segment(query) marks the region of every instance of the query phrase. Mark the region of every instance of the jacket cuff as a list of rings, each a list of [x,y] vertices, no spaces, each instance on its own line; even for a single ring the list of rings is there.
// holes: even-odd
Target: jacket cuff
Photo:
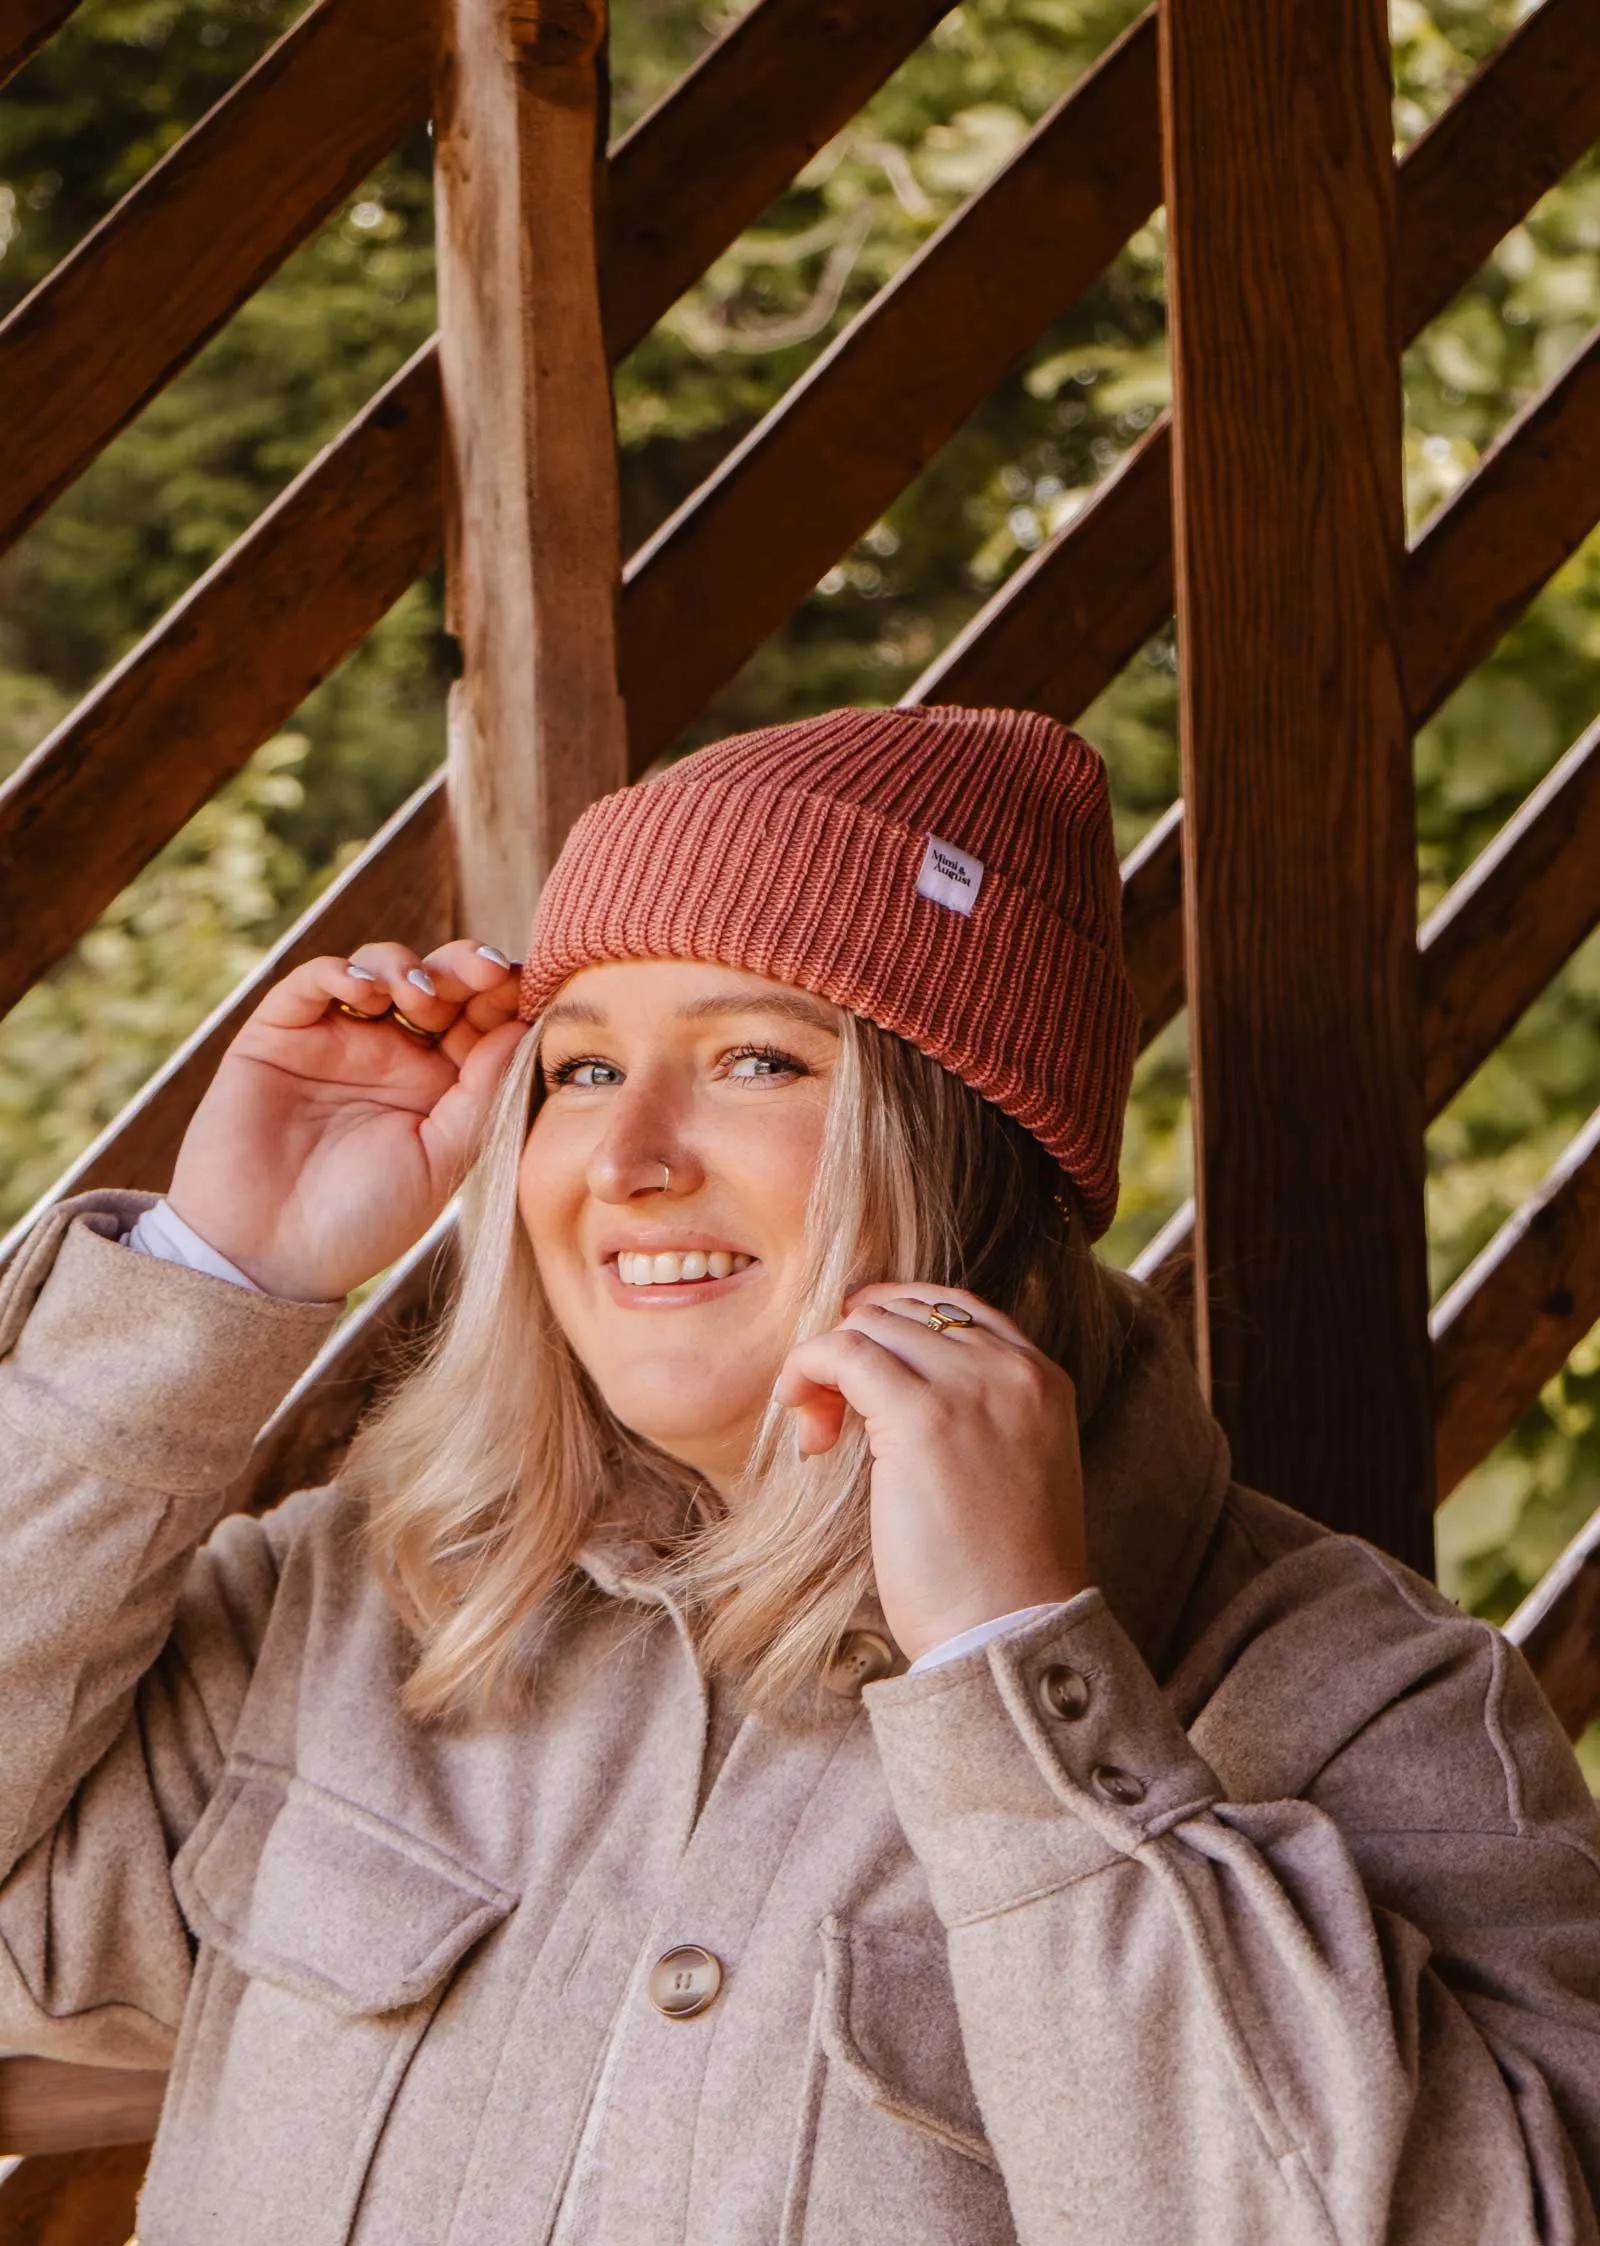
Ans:
[[[343,1303],[299,1303],[254,1293],[172,1263],[133,1254],[119,1240],[147,1199],[120,1192],[86,1194],[51,1211],[21,1248],[0,1295],[0,1417],[23,1439],[108,1480],[185,1495],[220,1490],[242,1470],[258,1430],[311,1361],[343,1311]]]
[[[1134,1851],[1221,1798],[1221,1787],[1168,1706],[1150,1670],[1095,1588],[1002,1638],[935,1670],[874,1684],[865,1696],[886,1778],[905,1834],[929,1878],[936,1907],[947,1927],[994,1914],[1063,1887]]]

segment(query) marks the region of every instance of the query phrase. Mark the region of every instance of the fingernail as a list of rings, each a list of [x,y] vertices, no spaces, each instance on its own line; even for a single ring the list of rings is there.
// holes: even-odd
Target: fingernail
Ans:
[[[376,974],[362,966],[353,963],[347,963],[347,972],[352,978],[365,982],[376,982],[378,978]]]
[[[437,996],[434,981],[423,968],[415,968],[408,971],[407,980],[430,997]]]
[[[478,954],[504,970],[509,970],[511,963],[508,957],[497,948],[491,945],[478,945],[477,950]]]

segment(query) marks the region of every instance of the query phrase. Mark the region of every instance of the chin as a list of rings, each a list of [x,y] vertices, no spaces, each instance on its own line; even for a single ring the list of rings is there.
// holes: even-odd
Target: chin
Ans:
[[[762,1415],[767,1391],[751,1399],[748,1412],[730,1412],[726,1394],[698,1396],[682,1382],[675,1381],[666,1395],[652,1385],[625,1384],[600,1389],[610,1411],[633,1434],[699,1471],[708,1455],[743,1454]]]

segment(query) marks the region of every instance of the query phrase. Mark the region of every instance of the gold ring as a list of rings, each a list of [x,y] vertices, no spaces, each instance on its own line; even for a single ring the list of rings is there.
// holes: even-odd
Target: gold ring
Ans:
[[[381,1018],[369,1015],[362,1009],[345,1001],[335,998],[332,1002],[336,1009],[349,1017],[362,1021],[370,1021]]]
[[[974,1326],[975,1321],[973,1315],[963,1307],[947,1303],[936,1303],[930,1310],[926,1323],[932,1332],[941,1333],[950,1327],[963,1328]]]
[[[416,1042],[435,1048],[441,1041],[444,1031],[429,1031],[406,1017],[397,1006],[391,1008],[390,1019]]]

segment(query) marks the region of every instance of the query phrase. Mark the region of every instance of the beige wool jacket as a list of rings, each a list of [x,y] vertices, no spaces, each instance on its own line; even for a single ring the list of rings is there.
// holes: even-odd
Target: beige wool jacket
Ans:
[[[156,2246],[1233,2246],[1513,2246],[1600,2241],[1600,1827],[1571,1755],[1516,1652],[1393,1562],[1237,1486],[1183,1358],[1151,1317],[1087,1455],[1094,1589],[946,1666],[837,1698],[808,1730],[720,1722],[679,1620],[634,1588],[626,1549],[597,1550],[545,1639],[531,1712],[504,1728],[439,1733],[399,1713],[408,1648],[361,1560],[338,1488],[302,1493],[265,1520],[216,1517],[256,1429],[331,1327],[332,1311],[253,1295],[116,1244],[148,1197],[100,1192],[43,1221],[0,1294],[0,2046],[174,2072],[138,2229]],[[716,2001],[686,2019],[658,2010],[660,1955],[693,1943],[721,1964]]]

